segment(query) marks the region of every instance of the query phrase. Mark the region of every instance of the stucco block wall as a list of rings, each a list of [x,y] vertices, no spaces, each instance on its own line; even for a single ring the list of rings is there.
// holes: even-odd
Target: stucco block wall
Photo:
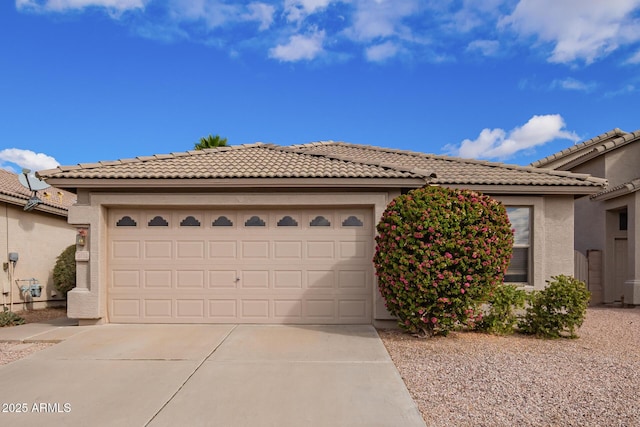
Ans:
[[[593,201],[588,196],[575,200],[575,230],[581,230],[575,233],[575,249],[586,256],[588,250],[604,250],[605,244],[605,232],[606,224],[604,210],[601,202]]]
[[[8,253],[13,252],[19,253],[19,259],[16,265],[13,279],[35,279],[43,286],[41,296],[28,300],[32,303],[26,308],[38,308],[46,305],[47,301],[59,303],[65,300],[55,290],[53,283],[53,270],[57,258],[64,249],[75,242],[75,230],[72,226],[68,225],[65,217],[34,211],[25,213],[22,208],[8,203],[2,203],[0,207],[0,243],[2,263],[8,262]],[[4,292],[13,291],[14,310],[23,310],[25,300],[21,297],[19,289],[15,282],[9,283],[9,272],[3,268],[0,272],[0,287]],[[7,294],[2,302],[9,302],[10,298]]]

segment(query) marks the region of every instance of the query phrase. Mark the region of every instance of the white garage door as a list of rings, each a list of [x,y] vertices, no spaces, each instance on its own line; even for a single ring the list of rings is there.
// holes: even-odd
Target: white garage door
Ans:
[[[110,321],[118,323],[289,323],[346,324],[371,323],[373,271],[372,263],[373,233],[372,212],[366,209],[315,208],[311,209],[199,210],[178,209],[174,210],[142,209],[110,209],[109,216],[108,301]]]

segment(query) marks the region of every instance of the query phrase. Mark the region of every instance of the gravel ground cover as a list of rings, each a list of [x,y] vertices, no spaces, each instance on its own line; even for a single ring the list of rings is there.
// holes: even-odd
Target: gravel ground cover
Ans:
[[[378,331],[428,426],[640,426],[640,308],[589,307],[584,324],[578,331],[579,339],[544,340],[520,335],[503,337],[467,332],[452,333],[448,337],[430,338],[416,338],[398,331]]]

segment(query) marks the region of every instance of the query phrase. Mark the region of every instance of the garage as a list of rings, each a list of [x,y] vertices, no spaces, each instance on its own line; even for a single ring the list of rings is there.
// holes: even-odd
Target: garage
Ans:
[[[373,274],[372,259],[374,226],[372,208],[315,207],[268,207],[245,209],[207,207],[191,208],[113,208],[108,211],[107,307],[109,321],[116,323],[284,323],[307,324],[368,324],[372,319]]]

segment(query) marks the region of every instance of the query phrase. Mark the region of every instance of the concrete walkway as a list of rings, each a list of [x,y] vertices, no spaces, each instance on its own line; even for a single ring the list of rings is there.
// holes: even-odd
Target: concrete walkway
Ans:
[[[279,326],[231,325],[110,325],[85,327],[52,325],[47,328],[35,324],[0,329],[0,341],[63,341],[56,345],[18,361],[0,367],[0,420],[2,425],[15,426],[65,425],[70,426],[262,426],[292,427],[311,426],[425,426],[424,422],[374,328],[370,326]],[[8,413],[1,410],[16,410],[16,403],[27,413]]]

